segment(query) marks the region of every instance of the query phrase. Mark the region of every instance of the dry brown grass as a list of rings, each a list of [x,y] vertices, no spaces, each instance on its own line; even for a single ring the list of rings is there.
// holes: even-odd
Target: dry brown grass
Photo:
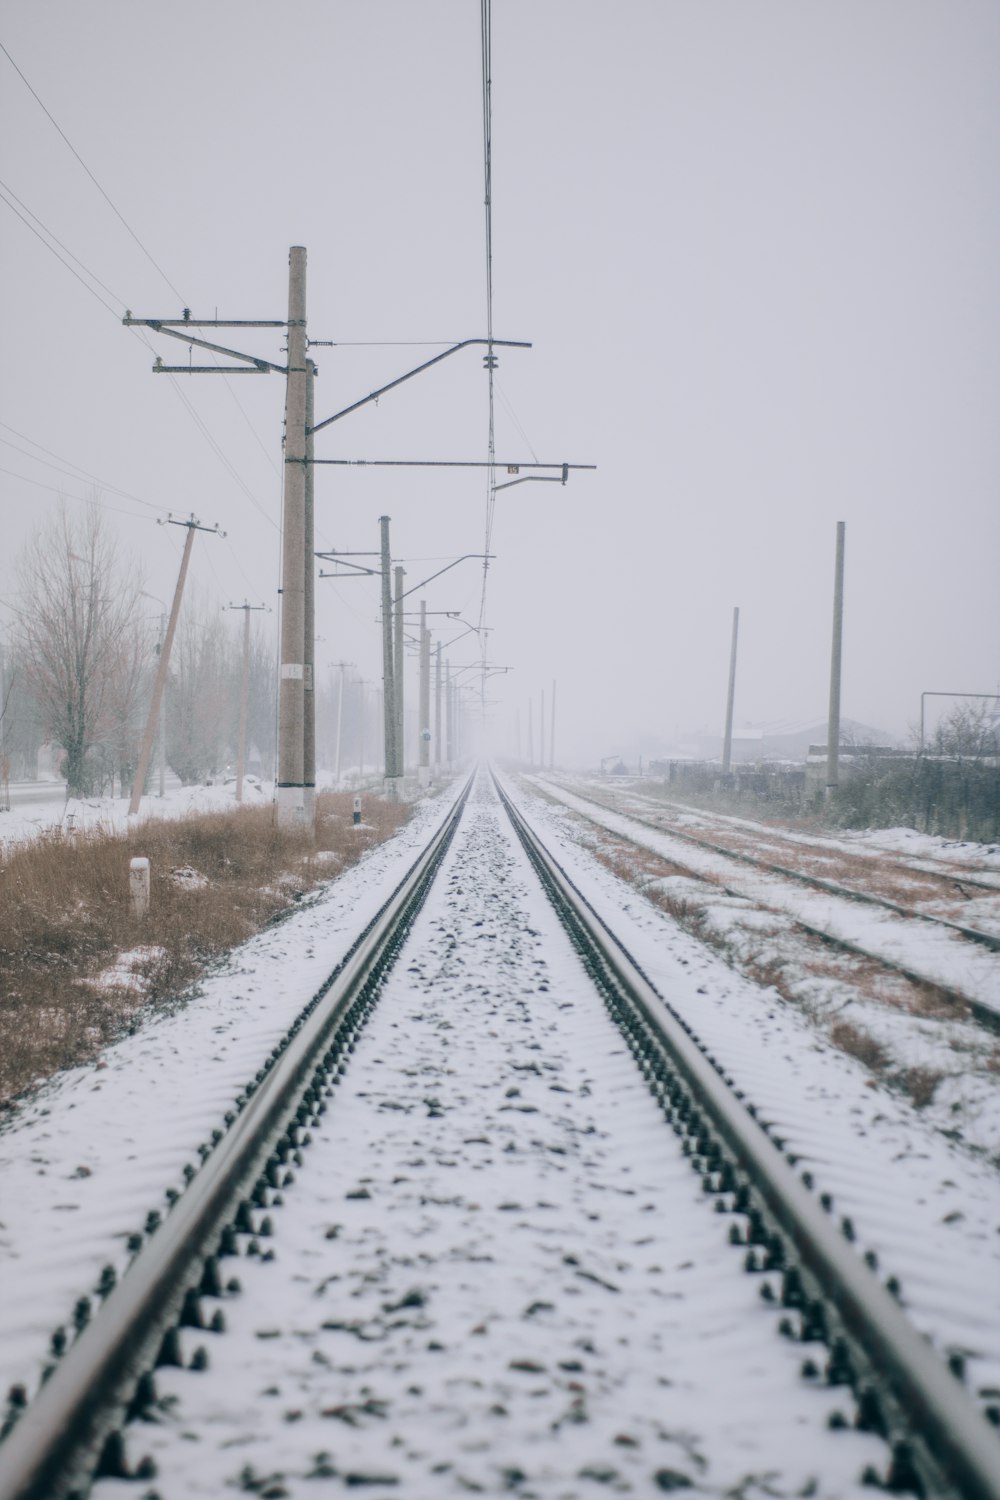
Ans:
[[[945,1075],[942,1071],[925,1066],[914,1066],[905,1070],[899,1077],[899,1082],[917,1109],[924,1108],[932,1102],[937,1087]]]
[[[753,944],[739,943],[731,929],[715,927],[707,920],[710,906],[726,888],[720,878],[692,877],[690,871],[603,829],[589,832],[585,845],[608,870],[637,890],[741,974],[803,1010],[821,1031],[829,1020],[811,1004],[807,978],[833,980],[850,989],[858,1000],[923,1018],[948,1020],[964,1014],[964,1006],[945,990],[928,982],[919,983],[885,968],[878,960],[839,950],[815,937],[799,934],[793,956],[779,951],[777,939],[787,935],[777,928],[773,937],[758,925],[753,928]],[[862,1027],[837,1019],[828,1027],[832,1045],[861,1062],[873,1074],[871,1082],[903,1092],[918,1110],[930,1105],[946,1072],[923,1066],[900,1067],[886,1046]],[[1000,1073],[1000,1051],[996,1051],[983,1063],[985,1073]],[[685,886],[676,890],[658,884],[667,876],[685,876]],[[952,1039],[951,1048],[962,1045]]]
[[[89,833],[73,839],[46,837],[16,849],[0,867],[0,1104],[54,1071],[92,1058],[110,1040],[136,1024],[139,1010],[173,999],[203,971],[206,964],[293,907],[309,889],[355,862],[366,849],[390,836],[409,816],[407,807],[366,796],[362,829],[354,830],[350,794],[324,794],[318,798],[315,835],[278,830],[270,808],[252,808],[145,823],[123,834]],[[133,916],[129,896],[129,859],[141,855],[151,859],[151,902],[146,918]],[[119,973],[106,973],[124,955],[135,955]],[[181,871],[196,872],[187,885]]]
[[[874,1073],[883,1074],[889,1063],[889,1054],[881,1043],[869,1033],[849,1022],[837,1022],[830,1028],[830,1038],[834,1045],[844,1052],[860,1061]]]

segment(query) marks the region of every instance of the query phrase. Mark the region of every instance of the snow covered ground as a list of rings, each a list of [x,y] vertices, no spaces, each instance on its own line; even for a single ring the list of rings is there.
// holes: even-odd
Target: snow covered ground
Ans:
[[[450,858],[282,1210],[275,1212],[275,1263],[234,1262],[247,1294],[226,1306],[230,1334],[197,1336],[226,1380],[170,1372],[157,1379],[176,1399],[161,1433],[187,1434],[184,1460],[161,1453],[163,1497],[222,1493],[222,1480],[253,1468],[243,1488],[258,1494],[313,1494],[303,1475],[406,1480],[381,1491],[436,1498],[471,1480],[490,1492],[569,1496],[615,1492],[655,1493],[688,1482],[701,1493],[854,1495],[860,1464],[883,1456],[875,1439],[823,1430],[835,1395],[798,1380],[803,1349],[778,1338],[755,1278],[737,1274],[724,1218],[712,1215],[632,1068],[581,988],[579,970],[510,838],[486,837],[493,813],[478,804]],[[384,899],[457,792],[420,802],[410,824],[290,916],[221,962],[176,1011],[45,1086],[0,1130],[0,1387],[37,1387],[52,1332],[70,1321],[76,1299],[94,1292],[104,1265],[124,1266],[126,1238],[156,1209],[249,1076]],[[858,1254],[870,1248],[902,1284],[904,1305],[939,1350],[965,1354],[971,1390],[1000,1390],[1000,1189],[995,1171],[821,1039],[802,1015],[738,974],[580,848],[570,814],[522,791],[529,815],[573,879],[609,919],[650,977],[786,1138],[855,1226]],[[727,1350],[723,1374],[709,1357]]]
[[[843,938],[872,953],[906,965],[933,983],[943,985],[1000,1012],[1000,956],[930,923],[920,923],[822,891],[798,885],[763,870],[737,865],[725,856],[671,838],[669,831],[659,832],[622,815],[598,807],[549,780],[544,788],[561,802],[606,827],[712,881],[768,910],[784,911],[818,929]]]
[[[711,1051],[815,1177],[818,1189],[832,1192],[836,1216],[851,1218],[858,1252],[875,1251],[885,1276],[895,1275],[902,1284],[905,1307],[940,1350],[969,1355],[969,1386],[995,1405],[1000,1399],[1000,1181],[996,1169],[1000,1132],[995,1092],[988,1101],[970,1087],[969,1115],[956,1115],[974,1138],[982,1136],[993,1148],[969,1149],[962,1130],[944,1131],[940,1115],[915,1109],[904,1097],[877,1086],[867,1068],[829,1043],[800,1008],[782,1003],[774,990],[751,983],[583,849],[572,813],[522,789],[519,796],[544,840],[585,896],[599,909],[661,993]]]
[[[0,812],[0,848],[12,847],[58,829],[64,832],[89,830],[124,831],[129,825],[128,811],[129,797],[109,797],[67,798],[64,782],[11,783],[11,806],[9,811]],[[231,810],[236,807],[235,780],[212,785],[183,787],[172,776],[162,799],[155,795],[143,796],[137,818],[183,817],[191,814]],[[244,782],[244,805],[270,804],[274,784],[247,777]]]
[[[535,777],[530,783],[567,809],[559,821],[567,836],[615,861],[644,896],[676,913],[684,926],[723,958],[732,970],[754,980],[771,1008],[798,1007],[801,1020],[815,1028],[815,1043],[828,1047],[831,1040],[868,1063],[868,1086],[882,1094],[906,1095],[919,1105],[923,1123],[1000,1170],[1000,1043],[978,1023],[959,1019],[927,991],[853,953],[840,951],[801,930],[796,918],[803,916],[821,932],[842,933],[917,970],[933,961],[941,975],[976,983],[978,997],[987,1005],[1000,1006],[1000,955],[968,944],[965,940],[855,903],[812,891],[683,843],[620,814],[605,810]]]
[[[281,924],[258,935],[217,964],[172,1013],[152,1016],[141,1031],[109,1048],[96,1064],[72,1069],[51,1079],[0,1124],[0,1398],[15,1382],[36,1389],[53,1330],[68,1321],[78,1298],[93,1293],[104,1265],[124,1266],[128,1234],[140,1229],[150,1211],[163,1211],[165,1190],[182,1186],[182,1169],[218,1124],[232,1101],[396,884],[458,791],[454,788],[417,804],[411,821],[392,839],[373,849],[355,866],[304,902]]]
[[[651,1495],[684,1488],[714,1496],[861,1496],[861,1469],[886,1459],[879,1439],[826,1425],[844,1397],[799,1377],[803,1349],[777,1336],[778,1311],[761,1302],[760,1279],[742,1273],[742,1258],[655,1105],[550,907],[490,787],[481,782],[430,895],[281,1208],[272,1212],[274,1259],[235,1262],[244,1294],[226,1303],[224,1336],[186,1335],[187,1346],[209,1343],[210,1372],[160,1371],[161,1418],[132,1434],[133,1452],[153,1455],[163,1496],[215,1496],[239,1487],[262,1495],[306,1497],[323,1477],[330,1493],[361,1487],[374,1497],[517,1494],[527,1500],[570,1500],[603,1492]],[[94,1500],[117,1493],[109,1483],[95,1488]]]

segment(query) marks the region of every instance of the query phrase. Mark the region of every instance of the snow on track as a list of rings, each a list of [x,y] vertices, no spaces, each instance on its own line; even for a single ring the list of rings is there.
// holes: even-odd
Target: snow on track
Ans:
[[[472,799],[448,856],[282,1207],[272,1212],[274,1258],[225,1262],[240,1275],[244,1294],[226,1303],[227,1333],[184,1337],[210,1346],[210,1372],[158,1371],[162,1421],[134,1432],[129,1446],[156,1458],[161,1496],[217,1496],[230,1488],[289,1498],[362,1486],[372,1496],[436,1497],[473,1492],[568,1500],[592,1493],[654,1494],[690,1486],[702,1494],[860,1496],[862,1466],[885,1461],[878,1439],[825,1427],[838,1393],[815,1389],[798,1375],[803,1349],[777,1337],[778,1313],[761,1303],[759,1277],[751,1277],[649,1094],[574,953],[486,781]],[[98,1484],[93,1500],[110,1500],[117,1486]]]
[[[851,942],[873,955],[905,966],[931,983],[946,986],[1000,1014],[1000,957],[947,930],[858,904],[845,897],[803,888],[788,879],[744,866],[735,859],[686,843],[578,796],[547,780],[543,785],[547,794],[596,824],[618,834],[700,876],[723,882],[727,889],[771,909],[785,912],[832,936]]]
[[[15,1382],[36,1389],[54,1328],[68,1321],[78,1298],[92,1294],[104,1265],[124,1266],[127,1236],[142,1227],[149,1210],[164,1211],[164,1191],[182,1186],[181,1172],[268,1054],[382,904],[445,815],[460,787],[418,804],[410,823],[277,925],[255,936],[213,967],[173,1013],[150,1016],[137,1034],[107,1048],[97,1063],[68,1070],[41,1087],[0,1127],[0,1421],[6,1393]]]
[[[902,1282],[904,1308],[941,1353],[959,1352],[967,1358],[969,1390],[996,1404],[1000,1381],[1000,1191],[996,1168],[1000,1158],[996,1115],[983,1119],[981,1133],[992,1139],[992,1152],[969,1150],[961,1140],[962,1115],[956,1114],[955,1139],[950,1139],[900,1097],[873,1088],[865,1068],[822,1040],[798,1010],[741,976],[578,846],[566,813],[522,787],[516,796],[547,846],[585,896],[600,911],[657,988],[757,1107],[759,1119],[770,1123],[816,1178],[817,1189],[833,1193],[835,1215],[852,1219],[859,1254],[870,1249],[878,1255],[883,1276],[894,1275]]]

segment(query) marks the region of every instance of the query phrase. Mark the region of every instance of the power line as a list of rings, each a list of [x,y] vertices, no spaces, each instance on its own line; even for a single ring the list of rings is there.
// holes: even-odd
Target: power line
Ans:
[[[260,503],[228,458],[204,421],[182,389],[176,377],[171,374],[168,378],[178,398],[184,406],[207,442],[228,472],[250,502],[270,525],[277,529],[277,524]],[[156,352],[144,337],[151,352]]]
[[[15,192],[7,183],[0,180],[0,188],[19,205],[51,240],[57,245],[99,286],[123,308],[126,306],[125,300],[121,298],[94,273],[65,245]],[[13,206],[8,202],[8,208]]]
[[[277,524],[260,503],[238,473],[205,423],[171,376],[171,381],[180,400],[220,461],[245,495],[268,523],[276,528]],[[5,185],[0,182],[0,199],[24,224],[89,293],[93,296],[110,312],[118,323],[121,319],[121,312],[110,305],[63,257],[34,225],[5,196],[2,190]],[[58,245],[96,282],[118,300],[122,308],[126,305],[124,299],[119,298],[92,272],[84,265],[82,261],[57,238],[27,206],[22,204],[25,210]],[[259,438],[247,414],[227,381],[225,383],[245,420],[260,444]],[[156,352],[145,334],[133,329],[129,329],[139,339],[154,357]],[[7,189],[18,204],[22,202],[12,190]],[[274,468],[273,462],[264,449],[265,453]],[[113,490],[117,487],[107,486]]]
[[[118,320],[120,316],[119,312],[106,301],[59,253],[44,236],[1,191],[0,198],[50,252],[77,280],[93,296]]]
[[[498,381],[496,381],[496,390],[504,407],[514,423],[517,430],[525,442],[536,463],[538,462],[537,454],[509,399],[506,395]]]
[[[0,420],[0,426],[44,453],[48,454],[50,459],[56,459],[57,463],[50,463],[25,449],[21,449],[7,438],[0,437],[0,441],[29,457],[34,461],[62,472],[71,478],[82,477],[123,498],[129,499],[151,510],[162,511],[165,507],[155,504],[123,490],[86,470],[72,461],[66,459],[14,429]],[[69,470],[76,470],[78,474],[71,474]],[[67,465],[65,469],[58,466]]]
[[[68,137],[53,116],[4,45],[0,41],[0,48],[14,69],[60,136],[128,233],[167,285],[183,303],[181,295],[121,213]]]
[[[183,305],[185,300],[115,204],[42,100],[1,41],[0,48],[16,72],[67,146],[135,243],[169,288]],[[185,404],[220,459],[247,496],[260,512],[272,525],[276,524],[250,492],[200,418],[196,416],[191,406],[181,397]],[[120,318],[120,312],[110,306],[78,274],[28,222],[8,200],[7,205],[66,267],[116,318]],[[276,469],[273,459],[264,447],[249,417],[232,388],[228,380],[225,380],[226,388],[271,464]],[[121,307],[126,307],[125,300],[117,297],[66,247],[61,246],[87,273],[99,285],[119,302]],[[58,244],[62,244],[46,227],[45,232]],[[25,209],[38,224],[42,223],[29,209]],[[152,346],[148,345],[153,353]],[[17,197],[11,192],[12,197]]]
[[[67,495],[63,489],[28,477],[0,465],[0,472],[8,475],[22,482],[47,490],[63,499],[70,499],[81,503],[94,504],[103,509],[137,520],[143,520],[147,518],[111,505],[95,496]]]

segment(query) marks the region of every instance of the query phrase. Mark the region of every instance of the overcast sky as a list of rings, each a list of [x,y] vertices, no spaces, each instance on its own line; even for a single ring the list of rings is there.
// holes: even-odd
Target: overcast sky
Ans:
[[[512,748],[517,713],[558,680],[558,753],[582,760],[723,725],[732,606],[742,608],[736,723],[825,718],[836,521],[847,522],[843,714],[888,731],[906,732],[925,690],[1000,691],[1000,176],[1000,6],[979,0],[495,0],[493,20],[494,333],[535,347],[501,352],[496,405],[497,458],[598,464],[563,486],[525,484],[498,494],[486,607],[490,659],[514,670],[490,681],[498,747]],[[480,19],[476,0],[170,0],[4,0],[0,40],[108,198],[104,197],[3,53],[0,57],[0,180],[92,274],[100,300],[1,202],[0,627],[10,622],[13,554],[63,494],[78,508],[96,476],[109,519],[146,570],[149,594],[170,599],[183,534],[155,523],[168,510],[222,525],[227,540],[198,535],[191,574],[206,602],[276,602],[283,392],[281,377],[153,376],[153,351],[119,322],[125,306],[138,316],[286,317],[288,246],[307,247],[309,336],[338,346],[318,349],[317,419],[330,414],[457,340],[486,334]],[[416,583],[453,555],[483,551],[486,483],[482,470],[322,468],[316,476],[318,546],[376,549],[379,514],[391,514],[393,550]],[[317,437],[317,457],[485,460],[488,388],[479,349],[463,352]],[[317,663],[350,660],[371,680],[380,674],[377,585],[372,581],[317,584]],[[427,607],[478,618],[482,574],[472,561],[427,587]],[[281,363],[281,331],[232,331],[218,338]],[[166,363],[184,363],[183,345],[149,336]],[[450,650],[455,662],[477,658],[472,635]]]

